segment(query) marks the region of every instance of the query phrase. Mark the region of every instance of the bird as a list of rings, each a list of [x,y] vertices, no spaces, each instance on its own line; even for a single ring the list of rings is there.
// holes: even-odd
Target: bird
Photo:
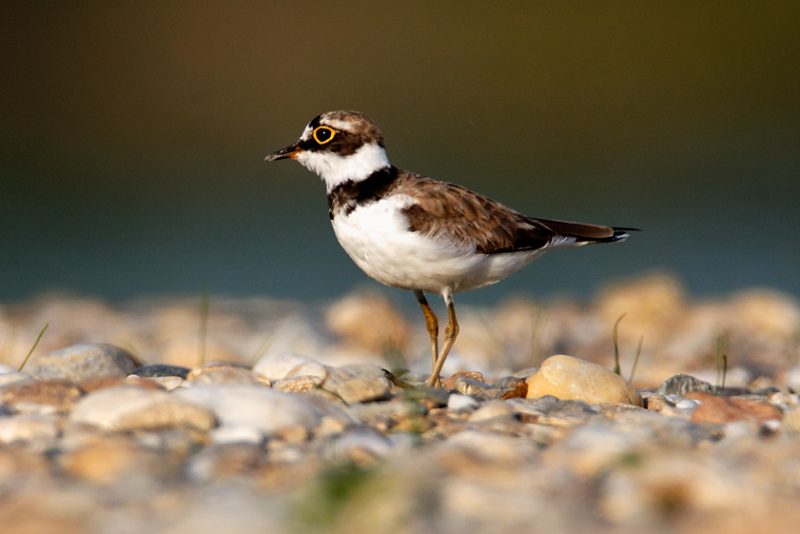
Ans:
[[[528,264],[549,249],[624,241],[636,229],[529,217],[463,186],[438,180],[395,167],[388,158],[382,131],[370,117],[358,111],[330,111],[318,115],[307,124],[296,142],[264,157],[267,162],[292,159],[321,178],[326,188],[330,220],[337,240],[356,265],[372,278],[385,285],[412,291],[423,313],[431,345],[431,374],[426,383],[430,387],[441,385],[440,373],[460,331],[452,295],[499,282]],[[448,319],[441,348],[439,344],[439,322],[426,297],[425,292],[440,294],[444,301]]]

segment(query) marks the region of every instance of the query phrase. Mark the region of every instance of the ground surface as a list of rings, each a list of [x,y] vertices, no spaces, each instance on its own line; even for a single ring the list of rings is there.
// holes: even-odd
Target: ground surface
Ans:
[[[267,299],[149,299],[113,305],[93,299],[54,295],[0,307],[0,522],[3,532],[168,532],[339,531],[429,532],[526,531],[557,532],[667,531],[790,532],[800,521],[800,398],[800,307],[794,299],[757,289],[715,300],[694,301],[668,276],[652,276],[612,286],[589,302],[514,300],[486,309],[459,309],[462,332],[445,370],[444,389],[421,388],[430,361],[422,316],[400,312],[381,294],[352,294],[330,305],[312,306]],[[622,381],[617,401],[595,396],[613,391],[614,324],[625,314],[615,330],[623,377],[630,377],[640,339],[644,339],[631,387]],[[552,395],[539,395],[542,376],[557,360],[580,366],[550,376]],[[22,371],[18,370],[44,325],[49,325]],[[579,360],[547,359],[554,354],[569,354]]]

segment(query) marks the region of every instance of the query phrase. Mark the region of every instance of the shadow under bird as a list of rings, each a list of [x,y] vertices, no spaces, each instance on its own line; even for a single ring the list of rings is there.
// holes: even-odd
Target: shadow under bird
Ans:
[[[413,291],[424,315],[431,343],[432,369],[428,385],[437,385],[442,368],[459,332],[453,297],[454,292],[474,289],[498,282],[520,269],[548,249],[621,241],[637,229],[534,218],[519,213],[489,198],[458,185],[439,181],[392,166],[388,159],[381,130],[367,115],[353,111],[334,111],[321,114],[308,123],[297,142],[267,156],[266,161],[293,159],[322,178],[326,187],[330,219],[337,239],[349,256],[367,275],[384,284]],[[425,291],[441,294],[446,305],[448,320],[443,344],[440,351],[438,320],[424,295]]]

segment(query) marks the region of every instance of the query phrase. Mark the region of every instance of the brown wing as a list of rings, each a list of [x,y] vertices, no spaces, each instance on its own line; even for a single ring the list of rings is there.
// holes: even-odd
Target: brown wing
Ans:
[[[409,221],[410,230],[434,237],[445,237],[455,242],[474,246],[477,252],[486,254],[539,249],[554,243],[576,245],[620,241],[628,237],[628,232],[638,229],[534,218],[523,215],[489,198],[457,185],[438,181],[412,173],[400,171],[391,193],[407,194],[414,197],[415,203],[402,210]]]
[[[477,252],[487,254],[524,250],[533,250],[546,246],[555,235],[554,231],[544,225],[484,196],[457,185],[437,181],[411,173],[401,172],[393,192],[413,196],[416,202],[403,210],[411,230],[434,237],[445,237],[455,242],[474,246]]]

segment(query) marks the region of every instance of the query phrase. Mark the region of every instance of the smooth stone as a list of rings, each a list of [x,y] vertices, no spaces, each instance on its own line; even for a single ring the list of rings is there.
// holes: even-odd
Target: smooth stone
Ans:
[[[526,378],[519,378],[515,376],[505,376],[493,384],[499,394],[498,398],[504,400],[512,398],[523,398],[527,397],[528,385]]]
[[[33,378],[30,374],[21,372],[11,371],[13,372],[4,373],[0,374],[0,388],[1,388],[9,384],[12,384],[20,382],[28,382],[33,380]]]
[[[510,419],[514,416],[514,411],[509,403],[499,400],[494,400],[483,403],[476,411],[474,411],[470,416],[468,420],[471,422],[478,422],[496,419]]]
[[[468,465],[473,465],[477,462],[482,463],[488,462],[506,465],[518,465],[533,458],[537,453],[537,446],[533,441],[513,436],[469,429],[461,431],[451,436],[443,443],[437,447],[439,454],[450,455],[454,463],[464,462]]]
[[[700,392],[695,392],[687,395],[692,401],[699,401],[699,406],[692,411],[691,421],[695,423],[729,423],[739,421],[749,421],[764,422],[770,420],[782,420],[782,414],[777,408],[768,403],[749,399],[734,397],[722,397]]]
[[[81,447],[67,451],[57,459],[64,474],[101,486],[105,486],[117,483],[125,484],[126,488],[132,486],[134,482],[151,485],[162,476],[168,476],[164,469],[169,464],[164,461],[163,454],[137,444],[134,441],[116,436],[100,437]]]
[[[192,457],[187,466],[187,472],[192,481],[218,481],[233,477],[247,476],[264,461],[264,451],[259,447],[258,442],[234,441],[232,442],[218,442],[213,446],[204,449]]]
[[[528,387],[527,398],[538,398],[549,395],[565,400],[581,400],[592,404],[605,403],[622,403],[640,406],[642,403],[641,398],[632,386],[622,377],[599,365],[566,355],[556,355],[545,360],[535,374],[528,378]]]
[[[448,409],[455,411],[466,410],[472,410],[478,407],[480,404],[477,400],[470,396],[457,393],[454,393],[449,396],[447,405]]]
[[[693,410],[700,404],[697,401],[689,399],[684,399],[675,404],[675,408],[681,410]]]
[[[330,442],[324,445],[322,456],[330,461],[337,462],[351,462],[357,465],[369,465],[379,459],[387,456],[393,449],[393,442],[382,434],[367,428],[359,428],[344,433],[334,437]]]
[[[256,376],[247,369],[231,365],[221,364],[192,369],[188,374],[186,378],[189,382],[196,384],[240,384],[244,385],[257,384],[261,383]]]
[[[285,378],[296,376],[317,376],[323,378],[327,376],[328,372],[325,366],[312,358],[298,355],[281,353],[264,355],[253,367],[253,374],[265,377],[272,382]]]
[[[301,376],[295,376],[282,379],[275,381],[272,385],[273,389],[288,393],[305,393],[315,391],[319,389],[325,379],[319,376],[307,375],[303,375]]]
[[[163,364],[148,364],[135,368],[130,374],[148,378],[169,377],[178,377],[185,379],[190,371],[187,367]]]
[[[146,378],[143,380],[154,383],[158,385],[167,391],[171,391],[184,385],[185,380],[177,376],[159,376],[153,377]]]
[[[785,380],[789,389],[796,393],[800,393],[800,365],[796,365],[787,370],[785,376]]]
[[[252,427],[224,425],[212,430],[210,434],[211,440],[214,444],[225,444],[242,443],[259,444],[265,440],[263,433],[256,428]]]
[[[16,410],[25,412],[38,411],[42,407],[57,411],[68,411],[82,395],[81,389],[71,381],[58,379],[24,381],[11,384],[0,389],[0,401]]]
[[[459,371],[449,376],[442,381],[442,387],[446,390],[453,390],[467,394],[462,390],[465,380],[476,382],[485,383],[485,379],[483,373],[476,371]]]
[[[25,414],[20,414],[9,417],[0,417],[0,443],[6,444],[36,442],[44,444],[43,449],[55,443],[60,431],[60,425],[58,417],[51,415]]]
[[[25,370],[35,376],[43,378],[60,378],[78,381],[88,378],[110,376],[122,378],[131,373],[138,365],[133,355],[124,349],[108,344],[82,343],[45,354],[32,357]]]
[[[241,427],[254,429],[266,435],[272,435],[289,426],[300,425],[308,429],[314,429],[319,423],[324,413],[319,407],[303,396],[280,392],[263,386],[249,385],[199,385],[179,390],[172,394],[183,400],[203,406],[216,414],[221,426]]]
[[[347,404],[360,403],[386,399],[390,397],[392,385],[385,372],[381,367],[371,364],[353,364],[329,368],[328,378],[322,383],[321,388],[332,393]]]
[[[144,429],[155,429],[178,426],[185,426],[201,431],[207,431],[215,426],[216,420],[213,414],[201,405],[162,390],[147,389],[128,385],[123,385],[98,391],[86,396],[76,405],[70,416],[70,422],[87,424],[108,430],[121,431]]]
[[[783,426],[788,433],[795,436],[800,434],[800,408],[795,408],[791,409],[784,414]]]
[[[676,395],[683,398],[687,393],[698,391],[703,392],[713,392],[715,388],[712,384],[692,376],[683,374],[678,374],[667,379],[658,389],[658,393],[665,396]]]

